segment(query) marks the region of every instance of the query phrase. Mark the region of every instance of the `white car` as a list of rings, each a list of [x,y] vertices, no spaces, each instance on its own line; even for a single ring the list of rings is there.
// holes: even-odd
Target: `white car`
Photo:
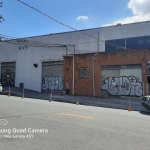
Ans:
[[[1,82],[0,85],[0,93],[2,93],[3,88]]]

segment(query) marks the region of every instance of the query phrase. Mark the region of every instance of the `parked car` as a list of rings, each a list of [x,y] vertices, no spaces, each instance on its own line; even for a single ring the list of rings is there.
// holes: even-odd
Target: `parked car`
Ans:
[[[1,82],[0,85],[0,93],[2,93],[3,88]]]
[[[141,103],[143,107],[147,109],[148,110],[150,110],[150,95],[146,96],[145,95],[142,99],[142,103]]]

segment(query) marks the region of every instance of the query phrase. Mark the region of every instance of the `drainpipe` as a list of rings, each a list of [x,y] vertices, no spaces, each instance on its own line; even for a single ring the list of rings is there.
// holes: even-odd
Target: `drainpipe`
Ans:
[[[72,84],[72,93],[74,96],[74,68],[75,64],[74,55],[66,55],[72,57],[73,57],[73,71],[72,69],[73,73]]]
[[[98,49],[97,50],[99,53],[99,32],[98,30],[98,36],[97,47]]]
[[[72,89],[73,88],[72,93],[74,96],[74,85],[75,79],[74,72],[75,62],[74,58],[75,52],[75,45],[73,45],[74,49],[73,62],[73,85]]]
[[[99,51],[99,31],[96,33],[98,33],[97,36],[98,36],[97,47],[97,53],[94,54],[92,58],[92,62],[93,76],[93,95],[95,98],[95,83],[94,78],[95,74],[94,71],[95,73],[94,64],[95,58]]]
[[[95,83],[94,78],[95,74],[94,71],[95,73],[94,64],[95,58],[98,53],[98,52],[94,54],[92,58],[92,62],[93,74],[93,95],[95,98]]]
[[[67,46],[63,46],[66,47],[66,56],[74,57],[73,58],[73,72],[72,85],[72,93],[74,96],[74,75],[75,77],[74,72],[75,61],[74,58],[75,50],[75,45],[69,45],[74,47],[74,53],[73,51],[74,54],[72,55],[67,55],[68,51]]]
[[[72,93],[74,96],[74,55],[66,55],[72,57],[73,57],[73,72],[72,85]]]
[[[74,94],[74,54],[73,56],[73,80],[72,91],[73,96]]]
[[[125,39],[125,51],[126,49],[126,37]]]
[[[64,45],[64,46],[66,49],[66,54],[67,56],[68,52],[67,46]]]

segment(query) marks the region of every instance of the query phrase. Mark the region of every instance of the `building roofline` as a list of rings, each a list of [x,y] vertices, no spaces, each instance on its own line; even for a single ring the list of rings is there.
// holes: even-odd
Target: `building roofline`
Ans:
[[[4,40],[7,41],[15,40],[22,39],[27,39],[31,38],[40,37],[54,35],[62,34],[75,32],[86,31],[96,29],[94,30],[99,29],[111,27],[117,27],[130,25],[135,24],[139,24],[148,23],[149,22],[150,24],[150,19],[149,21],[137,22],[125,24],[121,24],[119,23],[115,25],[105,26],[95,28],[85,29],[74,31],[69,31],[63,32],[53,33],[41,35],[33,36],[19,38],[8,40]]]

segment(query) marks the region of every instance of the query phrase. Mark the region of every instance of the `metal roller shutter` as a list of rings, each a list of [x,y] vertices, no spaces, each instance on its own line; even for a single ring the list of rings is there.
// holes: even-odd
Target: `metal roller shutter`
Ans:
[[[143,95],[142,75],[142,70],[141,65],[128,65],[124,66],[109,66],[101,67],[101,95],[102,97],[115,96],[132,96],[139,97]]]
[[[4,62],[6,63],[1,63],[1,81],[3,86],[10,86],[8,85],[12,86],[15,86],[15,69],[16,63],[14,62]]]
[[[49,62],[43,62],[42,65],[42,91],[62,91],[63,89],[63,62],[61,61],[53,61]]]
[[[120,70],[115,68],[113,69],[109,69],[111,68],[107,69],[102,69],[101,72],[101,96],[104,97],[108,97],[109,92],[108,94],[107,89],[112,91],[110,92],[112,93],[116,93],[116,91],[113,91],[116,89],[112,88],[113,82],[113,78],[121,76],[120,75]],[[120,83],[117,79],[117,82],[116,80],[117,84],[121,84]],[[108,84],[105,83],[108,81]]]

